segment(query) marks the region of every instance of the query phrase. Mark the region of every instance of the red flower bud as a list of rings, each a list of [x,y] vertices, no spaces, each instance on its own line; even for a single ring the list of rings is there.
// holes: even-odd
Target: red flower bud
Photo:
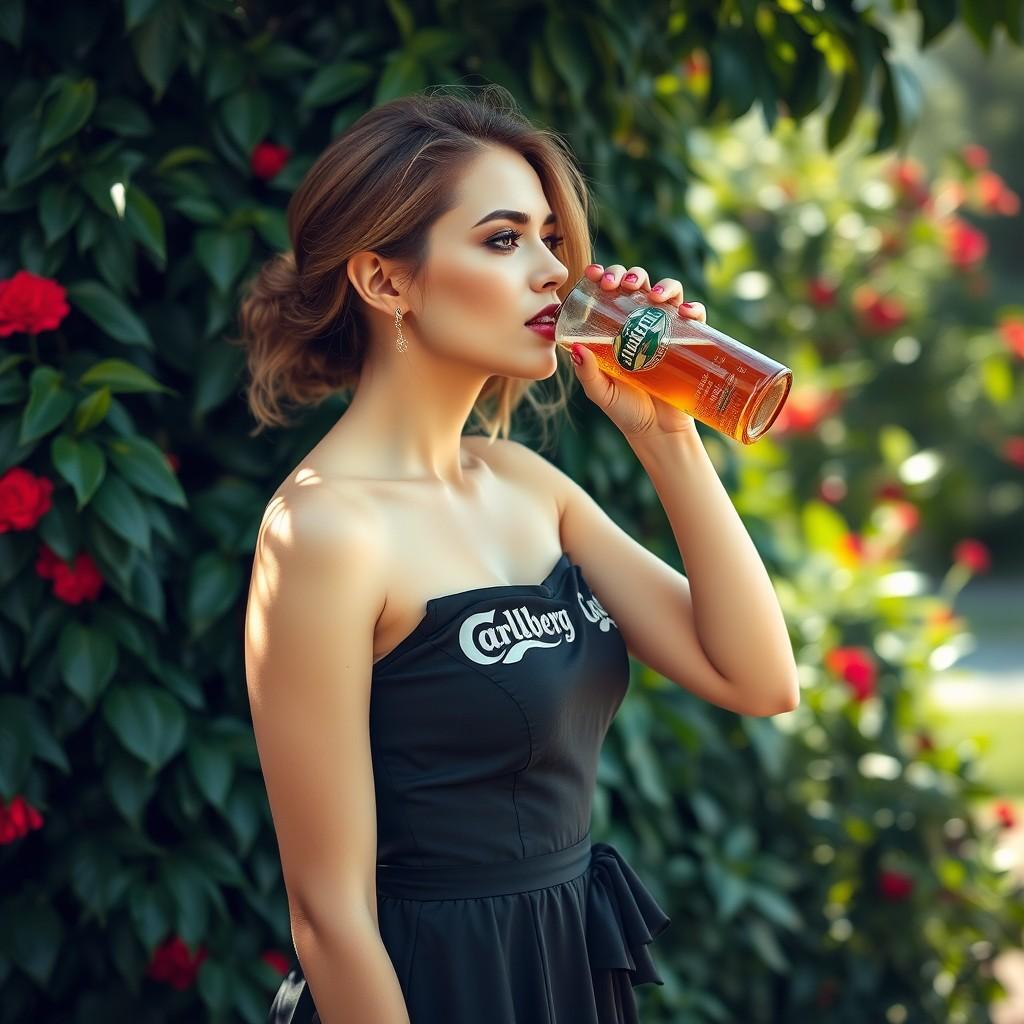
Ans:
[[[269,180],[276,176],[283,168],[291,155],[290,148],[267,142],[261,142],[254,147],[250,160],[250,167],[253,174],[261,179]]]
[[[980,541],[968,538],[958,542],[953,551],[953,556],[955,563],[966,566],[972,573],[983,573],[988,571],[991,565],[991,557],[988,548]]]

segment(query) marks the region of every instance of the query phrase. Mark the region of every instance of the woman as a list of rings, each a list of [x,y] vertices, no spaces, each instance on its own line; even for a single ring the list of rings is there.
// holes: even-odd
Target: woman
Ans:
[[[309,170],[288,207],[291,250],[263,267],[240,311],[251,376],[249,404],[261,424],[283,423],[282,402],[302,405],[349,386],[355,391],[343,415],[282,483],[268,504],[258,539],[246,618],[246,674],[256,739],[279,846],[297,961],[272,1002],[270,1021],[380,1024],[600,1024],[636,1021],[635,985],[662,982],[648,947],[670,922],[633,870],[610,845],[590,841],[590,812],[600,745],[628,687],[630,653],[709,701],[749,713],[770,714],[792,704],[791,650],[771,586],[687,416],[601,374],[589,351],[577,372],[587,393],[622,429],[659,488],[679,537],[683,515],[701,545],[709,522],[732,547],[709,548],[735,574],[725,595],[706,568],[707,606],[699,640],[687,580],[623,532],[580,487],[532,449],[508,439],[510,414],[524,397],[546,416],[557,410],[534,402],[529,386],[557,373],[558,348],[526,322],[561,300],[584,270],[590,253],[586,185],[558,137],[530,126],[499,87],[473,98],[436,90],[374,107],[331,144]],[[586,272],[609,288],[650,288],[643,268],[589,266]],[[667,277],[651,302],[681,302],[681,284]],[[731,641],[737,616],[755,653]],[[487,437],[462,434],[470,416],[487,428]],[[716,668],[699,641],[715,639]],[[704,318],[698,303],[683,312]]]

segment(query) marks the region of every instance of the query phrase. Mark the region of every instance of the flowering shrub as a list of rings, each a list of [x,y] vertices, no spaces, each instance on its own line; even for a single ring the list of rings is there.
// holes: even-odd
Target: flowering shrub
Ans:
[[[329,401],[294,432],[254,440],[240,400],[241,356],[224,338],[234,330],[238,283],[270,252],[289,248],[283,207],[318,151],[373,103],[475,72],[508,85],[538,122],[571,129],[584,166],[602,168],[600,260],[620,257],[699,281],[707,248],[682,204],[688,155],[679,125],[738,116],[760,97],[766,112],[801,117],[827,101],[836,139],[861,101],[847,83],[870,71],[883,85],[885,137],[902,110],[886,43],[871,11],[792,3],[638,20],[624,49],[620,10],[546,8],[525,34],[515,9],[427,25],[404,4],[291,8],[284,14],[160,0],[106,7],[14,3],[0,20],[3,155],[0,170],[0,754],[0,920],[16,924],[0,930],[0,1024],[34,1020],[265,1021],[270,999],[292,959],[287,902],[245,696],[240,640],[247,571],[265,497],[342,410]],[[879,500],[859,531],[831,518],[854,478],[825,461],[821,500],[801,512],[775,506],[774,437],[759,442],[734,489],[765,553],[791,584],[783,588],[809,684],[802,727],[788,736],[767,720],[743,719],[644,685],[624,704],[602,756],[594,833],[610,830],[646,875],[678,902],[660,963],[665,989],[642,993],[644,1021],[798,1020],[869,1019],[894,987],[875,954],[893,952],[894,919],[916,933],[937,917],[949,948],[916,948],[928,971],[907,971],[898,993],[925,1019],[943,1019],[932,963],[959,957],[958,1001],[984,989],[973,970],[979,935],[994,945],[1008,921],[989,908],[1000,886],[970,845],[986,841],[957,819],[968,768],[911,729],[901,680],[957,631],[936,603],[893,598],[894,559],[929,496],[897,472],[915,452],[894,426],[881,434],[887,469],[870,482]],[[827,363],[852,347],[846,311],[854,310],[882,348],[920,314],[920,299],[880,275],[854,295],[845,263],[813,262],[786,281],[819,279],[793,307],[807,337],[796,367],[801,387],[776,435],[793,449],[793,494],[813,492],[821,451],[800,441],[836,443],[830,422],[849,417],[850,391],[876,371],[871,361]],[[583,459],[565,439],[566,467],[610,508],[636,496],[635,535],[665,529],[655,499],[602,422],[590,420]],[[879,239],[878,252],[945,245],[958,268],[973,275],[984,248],[963,226],[941,238],[910,168],[903,231]],[[993,357],[1024,353],[1024,319],[1008,310],[979,358],[990,368],[974,379],[991,396],[1007,390]],[[970,201],[1004,216],[1013,197],[980,165]],[[897,708],[903,783],[882,780],[896,737],[876,742],[882,709]],[[822,529],[831,538],[808,567],[799,546]],[[1013,18],[977,9],[970,22],[982,34]],[[927,40],[954,17],[929,10]],[[819,306],[832,334],[809,328]],[[795,177],[778,187],[791,200],[802,186]],[[982,561],[969,547],[960,574]],[[840,103],[824,87],[842,81]]]
[[[878,506],[893,497],[917,514],[904,533],[918,560],[939,572],[966,530],[996,533],[1024,510],[1024,337],[1024,320],[1018,310],[988,307],[987,238],[975,219],[1019,216],[1020,200],[988,162],[988,153],[976,143],[950,153],[933,176],[913,157],[867,154],[873,120],[866,116],[852,126],[848,144],[827,158],[819,149],[820,126],[812,118],[800,126],[782,117],[771,135],[751,116],[722,130],[696,133],[703,180],[691,187],[691,206],[720,257],[708,270],[709,321],[741,339],[749,339],[795,370],[790,398],[761,444],[786,451],[793,483],[803,495],[829,501],[856,524],[886,512]]]

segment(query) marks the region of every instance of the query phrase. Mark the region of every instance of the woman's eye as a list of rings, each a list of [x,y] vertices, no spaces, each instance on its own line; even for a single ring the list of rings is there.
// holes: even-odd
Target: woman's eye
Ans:
[[[488,245],[499,250],[510,251],[517,247],[514,243],[522,237],[522,233],[517,231],[509,230],[500,235],[496,236],[487,242]],[[559,247],[564,240],[563,236],[548,236],[544,241],[550,243],[549,248],[553,251]]]

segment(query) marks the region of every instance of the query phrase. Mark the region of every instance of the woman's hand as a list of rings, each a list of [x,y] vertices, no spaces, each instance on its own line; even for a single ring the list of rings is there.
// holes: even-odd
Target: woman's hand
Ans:
[[[594,354],[583,346],[578,346],[575,350],[583,361],[581,365],[574,363],[577,376],[587,396],[604,411],[629,440],[645,439],[660,435],[696,430],[694,418],[640,388],[602,372]],[[651,289],[647,272],[637,265],[628,269],[621,265],[604,266],[593,264],[586,268],[585,275],[603,289],[630,292],[643,289],[652,305],[661,302],[675,304],[680,315],[706,322],[706,309],[700,302],[683,303],[683,286],[678,279],[662,278],[656,285],[661,291]]]

